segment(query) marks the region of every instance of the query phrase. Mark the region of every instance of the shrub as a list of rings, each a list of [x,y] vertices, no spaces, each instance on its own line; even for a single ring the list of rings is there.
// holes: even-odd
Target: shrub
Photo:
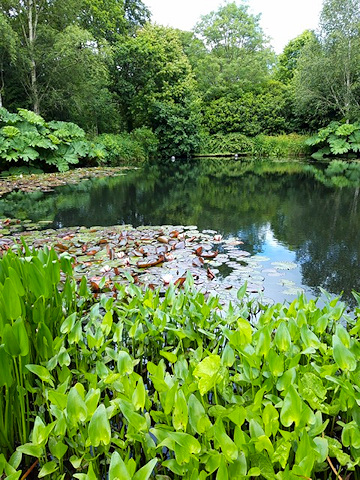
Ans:
[[[103,134],[96,138],[104,147],[106,152],[104,161],[112,166],[128,164],[136,164],[145,162],[152,158],[156,155],[158,143],[157,139],[153,132],[149,129],[144,127],[135,130],[130,134],[126,133],[118,134]]]
[[[295,134],[273,136],[259,135],[252,137],[247,137],[239,133],[232,133],[228,134],[203,135],[201,150],[201,154],[239,154],[258,157],[267,157],[284,158],[294,156],[302,156],[310,154],[310,149],[304,144],[307,137]]]
[[[61,172],[69,170],[70,166],[79,163],[80,159],[101,159],[105,155],[101,146],[87,141],[83,130],[73,123],[56,121],[47,122],[39,115],[24,109],[18,109],[18,114],[10,113],[4,108],[0,108],[0,157],[3,161],[1,166],[4,171],[15,163],[19,166],[37,167],[44,170],[54,168]]]
[[[312,146],[316,146],[317,151],[312,154],[313,158],[321,160],[324,157],[332,157],[334,156],[341,157],[345,156],[350,157],[355,157],[360,151],[360,122],[356,122],[352,124],[339,122],[332,122],[325,128],[320,129],[316,135],[311,137],[307,141],[307,145]]]

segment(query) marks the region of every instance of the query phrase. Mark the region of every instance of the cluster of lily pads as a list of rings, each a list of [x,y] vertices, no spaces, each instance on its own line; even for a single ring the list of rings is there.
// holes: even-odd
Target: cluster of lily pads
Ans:
[[[246,296],[246,284],[236,292],[237,303],[222,307],[217,297],[204,295],[194,284],[194,275],[191,271],[183,281],[181,276],[164,291],[160,288],[140,288],[135,274],[127,275],[127,284],[118,282],[109,275],[95,287],[84,277],[79,281],[77,268],[84,263],[74,261],[71,250],[80,248],[86,258],[87,243],[78,244],[77,235],[64,233],[60,255],[48,247],[29,248],[25,242],[4,245],[0,265],[0,477],[9,480],[34,478],[94,480],[240,479],[293,480],[299,479],[360,478],[360,307],[351,318],[345,314],[345,304],[329,297],[322,308],[300,296],[289,305],[265,305]],[[126,258],[139,270],[157,268],[154,261],[162,255],[177,255],[194,230],[188,229],[183,233],[162,231],[156,243],[143,241],[150,235],[146,229],[141,231],[142,243],[137,246],[131,230],[112,232],[118,243],[132,242],[138,254]],[[212,261],[215,251],[197,243],[193,258]],[[105,252],[121,260],[118,250],[106,243]],[[94,258],[103,254],[100,241]],[[108,288],[112,295],[93,291]]]
[[[37,173],[26,175],[8,175],[0,179],[0,197],[13,191],[32,192],[38,190],[45,192],[53,191],[57,187],[70,184],[76,184],[85,179],[122,175],[129,168],[125,167],[93,167],[91,168],[86,168],[76,169],[60,173]]]
[[[0,223],[0,249],[6,250],[24,237],[27,243],[38,248],[47,245],[53,246],[58,253],[66,252],[75,259],[74,274],[79,281],[84,274],[95,293],[103,291],[111,292],[114,288],[115,283],[127,283],[129,278],[133,278],[136,284],[154,289],[160,287],[163,292],[170,284],[182,284],[188,272],[193,276],[195,283],[203,293],[219,295],[224,303],[235,300],[237,291],[246,281],[248,293],[258,294],[263,292],[265,276],[281,282],[285,288],[284,293],[295,295],[302,292],[288,279],[284,278],[284,272],[296,268],[296,264],[289,262],[272,262],[270,268],[266,268],[269,258],[257,255],[253,256],[243,249],[243,242],[237,238],[224,238],[212,229],[199,232],[196,226],[174,226],[142,227],[134,228],[129,225],[106,227],[75,227],[52,230],[33,231],[34,224],[4,218]],[[38,228],[46,226],[44,221]]]

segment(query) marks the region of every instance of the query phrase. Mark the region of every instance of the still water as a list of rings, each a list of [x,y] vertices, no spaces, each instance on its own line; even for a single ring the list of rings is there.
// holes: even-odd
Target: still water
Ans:
[[[277,300],[291,300],[295,298],[284,285],[302,287],[309,298],[317,295],[319,286],[334,294],[344,292],[343,298],[350,301],[352,289],[360,290],[359,262],[360,254],[360,213],[357,186],[340,188],[318,181],[304,164],[287,162],[273,163],[242,161],[203,159],[190,163],[177,163],[161,170],[153,168],[133,171],[119,177],[84,181],[76,186],[58,187],[55,192],[26,194],[15,191],[0,200],[0,217],[30,218],[33,222],[49,219],[51,228],[80,225],[86,226],[123,224],[140,225],[197,225],[199,230],[210,229],[218,231],[225,237],[236,237],[244,242],[243,249],[263,259],[265,271],[271,272],[274,262],[290,262],[297,265],[287,271],[284,278],[268,275],[264,279],[265,296]]]

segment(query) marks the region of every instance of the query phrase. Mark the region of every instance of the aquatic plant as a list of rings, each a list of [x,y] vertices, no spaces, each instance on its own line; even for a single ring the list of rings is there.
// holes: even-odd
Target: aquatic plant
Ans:
[[[115,291],[102,294],[96,302],[84,279],[78,286],[71,282],[71,265],[65,264],[57,298],[70,313],[54,322],[52,313],[59,306],[39,307],[51,296],[44,281],[45,275],[52,275],[52,287],[59,281],[59,262],[68,261],[55,257],[53,252],[42,250],[36,255],[24,246],[24,253],[5,253],[0,263],[2,328],[0,353],[2,365],[0,399],[5,402],[8,388],[13,388],[22,404],[21,411],[28,425],[14,454],[7,444],[0,455],[0,474],[9,479],[20,479],[26,460],[34,465],[39,461],[38,477],[56,479],[76,478],[81,480],[107,478],[142,479],[154,478],[215,479],[257,477],[267,479],[328,478],[333,472],[341,479],[351,474],[358,479],[360,458],[359,355],[360,307],[356,308],[353,317],[347,316],[345,304],[328,296],[323,308],[301,296],[288,305],[264,305],[246,298],[246,285],[239,290],[236,302],[223,309],[215,297],[207,298],[194,287],[191,275],[181,287],[170,286],[164,295],[159,290],[141,289],[129,278],[129,285],[117,285]],[[43,330],[47,326],[50,332],[38,343],[36,329],[26,336],[24,330],[34,327],[25,323],[23,291],[32,294],[46,292],[38,297],[33,314]],[[43,349],[29,359],[32,343]],[[9,376],[6,372],[22,368],[23,381],[19,375]],[[16,412],[12,402],[4,410]],[[4,290],[9,301],[4,304]]]

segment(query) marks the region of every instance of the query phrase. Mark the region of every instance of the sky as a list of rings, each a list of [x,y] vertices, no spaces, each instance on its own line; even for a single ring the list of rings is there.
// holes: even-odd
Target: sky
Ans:
[[[264,31],[271,39],[271,44],[277,53],[281,53],[284,47],[289,41],[307,29],[317,29],[322,4],[322,0],[245,0],[251,13],[256,15],[261,13],[261,19],[260,23]],[[142,0],[152,13],[152,21],[162,25],[178,28],[182,30],[191,30],[202,15],[206,14],[217,9],[226,2],[222,0]]]

